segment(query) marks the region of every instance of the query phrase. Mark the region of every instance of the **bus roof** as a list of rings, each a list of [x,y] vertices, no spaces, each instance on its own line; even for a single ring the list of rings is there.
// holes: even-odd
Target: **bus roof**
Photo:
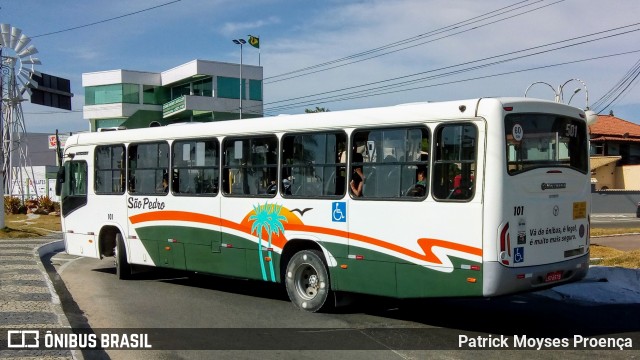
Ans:
[[[288,115],[201,123],[184,123],[191,126],[166,126],[102,132],[81,133],[72,136],[66,142],[67,146],[82,144],[120,143],[187,138],[191,138],[198,135],[207,136],[249,135],[260,134],[267,132],[298,132],[339,129],[372,125],[399,125],[416,121],[469,119],[477,116],[477,111],[481,101],[483,106],[500,110],[506,104],[514,104],[531,105],[545,103],[545,106],[571,108],[551,101],[531,98],[503,97],[501,98],[484,98],[439,102],[427,102],[404,104],[384,107]]]

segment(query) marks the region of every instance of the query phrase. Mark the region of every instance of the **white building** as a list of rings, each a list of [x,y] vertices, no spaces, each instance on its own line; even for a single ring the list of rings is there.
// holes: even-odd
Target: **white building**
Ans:
[[[240,118],[261,117],[263,113],[263,96],[262,92],[263,68],[258,66],[236,64],[202,60],[195,60],[160,73],[124,70],[115,70],[86,73],[82,74],[82,81],[85,92],[85,105],[83,109],[83,117],[89,120],[92,132],[99,129],[117,127],[136,128],[165,125],[182,122],[204,122],[235,119]],[[240,71],[242,71],[242,90],[240,83]]]

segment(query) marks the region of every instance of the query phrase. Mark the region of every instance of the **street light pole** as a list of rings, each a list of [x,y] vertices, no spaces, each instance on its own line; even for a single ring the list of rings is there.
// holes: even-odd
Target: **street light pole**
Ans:
[[[243,86],[242,72],[243,62],[243,45],[247,42],[243,39],[234,39],[232,40],[235,44],[240,45],[240,72],[239,70],[240,76],[239,83],[240,87],[239,92],[239,119],[242,119],[242,108]]]
[[[586,106],[585,110],[589,110],[589,106],[588,89],[585,83],[581,80],[576,78],[573,78],[568,80],[563,84],[559,86],[559,93],[561,97],[561,101],[562,99],[563,90],[564,86],[573,81],[577,81],[578,82],[583,86],[585,90],[586,102]],[[569,104],[574,95],[578,93],[582,89],[578,88],[573,92],[573,93],[567,104]]]
[[[551,84],[541,81],[537,81],[539,82],[535,82],[528,86],[526,90],[525,89],[524,97],[527,97],[527,94],[530,88],[534,85],[538,84],[542,84],[546,85],[550,87],[554,93],[555,98],[554,101],[556,102],[560,102],[560,96],[553,86]]]

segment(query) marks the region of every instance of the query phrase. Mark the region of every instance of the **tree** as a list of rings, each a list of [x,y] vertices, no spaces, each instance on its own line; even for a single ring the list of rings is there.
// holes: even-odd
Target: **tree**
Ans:
[[[305,109],[305,113],[313,113],[324,112],[328,112],[331,110],[323,108],[315,106],[317,107],[314,109]]]

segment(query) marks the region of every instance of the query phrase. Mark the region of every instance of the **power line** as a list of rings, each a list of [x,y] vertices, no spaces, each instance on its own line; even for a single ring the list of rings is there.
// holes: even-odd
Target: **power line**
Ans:
[[[308,99],[302,103],[309,101],[327,101],[333,98],[359,93],[369,92],[383,90],[386,88],[394,88],[406,86],[419,82],[447,76],[454,75],[478,69],[545,53],[600,40],[633,32],[640,31],[640,29],[632,29],[613,34],[607,35],[594,39],[587,40],[550,49],[544,50],[529,54],[477,65],[448,72],[410,80],[405,79],[427,74],[481,62],[506,56],[530,51],[581,39],[583,39],[607,33],[614,31],[618,31],[639,25],[640,23],[628,25],[594,33],[525,49],[458,64],[413,74],[379,81],[315,94],[271,102],[263,105],[270,105],[297,100]],[[318,98],[319,96],[324,95],[347,91],[379,84],[401,81],[400,80],[404,82],[393,84],[383,85],[368,89]],[[288,109],[299,103],[285,104],[271,108],[274,110]]]
[[[383,91],[386,89],[379,89],[374,93],[369,93],[350,96],[331,100],[331,102],[337,102],[356,99],[360,98],[384,95],[401,92],[411,91],[434,87],[485,79],[490,78],[543,69],[590,61],[598,60],[611,57],[627,55],[640,52],[640,49],[631,51],[588,58],[541,66],[488,75],[440,83],[426,85],[405,89],[389,91]],[[317,105],[318,101],[310,101],[309,103],[292,105],[290,108],[306,105]],[[289,108],[283,106],[278,109],[280,110],[285,110]],[[268,109],[269,111],[273,111],[272,109]]]
[[[30,37],[33,38],[42,37],[56,34],[69,31],[75,30],[88,27],[99,24],[108,22],[130,16],[162,7],[175,3],[182,1],[180,0],[175,0],[169,2],[148,8],[130,13],[122,15],[107,19],[102,20],[87,24],[73,27],[65,29],[47,33],[34,36]]]
[[[605,33],[640,25],[640,23],[637,23],[590,34],[559,41],[515,51],[458,64],[398,77],[340,89],[323,92],[305,96],[276,101],[266,104],[268,105],[316,96],[364,87],[387,82],[401,80],[417,76],[471,64],[515,54],[529,51],[580,39],[586,38]],[[639,31],[640,29],[635,29],[624,32],[568,45],[554,49],[546,50],[501,61],[477,66],[486,66],[518,59],[556,50],[600,40],[611,37],[626,34],[632,32]],[[431,79],[427,77],[411,80],[409,82],[421,81]],[[468,71],[464,69],[445,74],[454,75],[452,74]],[[407,82],[402,83],[407,85]]]
[[[394,48],[421,40],[426,37],[431,37],[486,20],[533,5],[544,0],[539,0],[532,4],[522,6],[506,11],[492,15],[491,14],[495,13],[522,3],[522,2],[486,13],[482,15],[465,20],[461,22],[443,27],[432,31],[366,51],[339,59],[311,66],[286,73],[265,78],[267,80],[285,76],[287,77],[271,81],[265,81],[265,84],[273,83],[300,77],[309,75],[365,61],[411,48],[423,45],[488,26],[503,21],[512,19],[518,16],[524,15],[559,3],[566,0],[561,0],[532,9],[484,24],[477,25],[473,27],[433,39],[414,44],[361,59],[313,71],[307,71],[311,70],[372,54],[387,49]],[[301,72],[304,74],[292,75]]]
[[[600,107],[602,108],[595,113],[599,114],[609,108],[619,100],[622,96],[628,94],[629,87],[637,85],[638,76],[640,75],[640,61],[639,59],[623,77],[620,81],[614,85],[611,89],[595,102],[593,108],[596,109]],[[608,104],[604,105],[608,100]]]

